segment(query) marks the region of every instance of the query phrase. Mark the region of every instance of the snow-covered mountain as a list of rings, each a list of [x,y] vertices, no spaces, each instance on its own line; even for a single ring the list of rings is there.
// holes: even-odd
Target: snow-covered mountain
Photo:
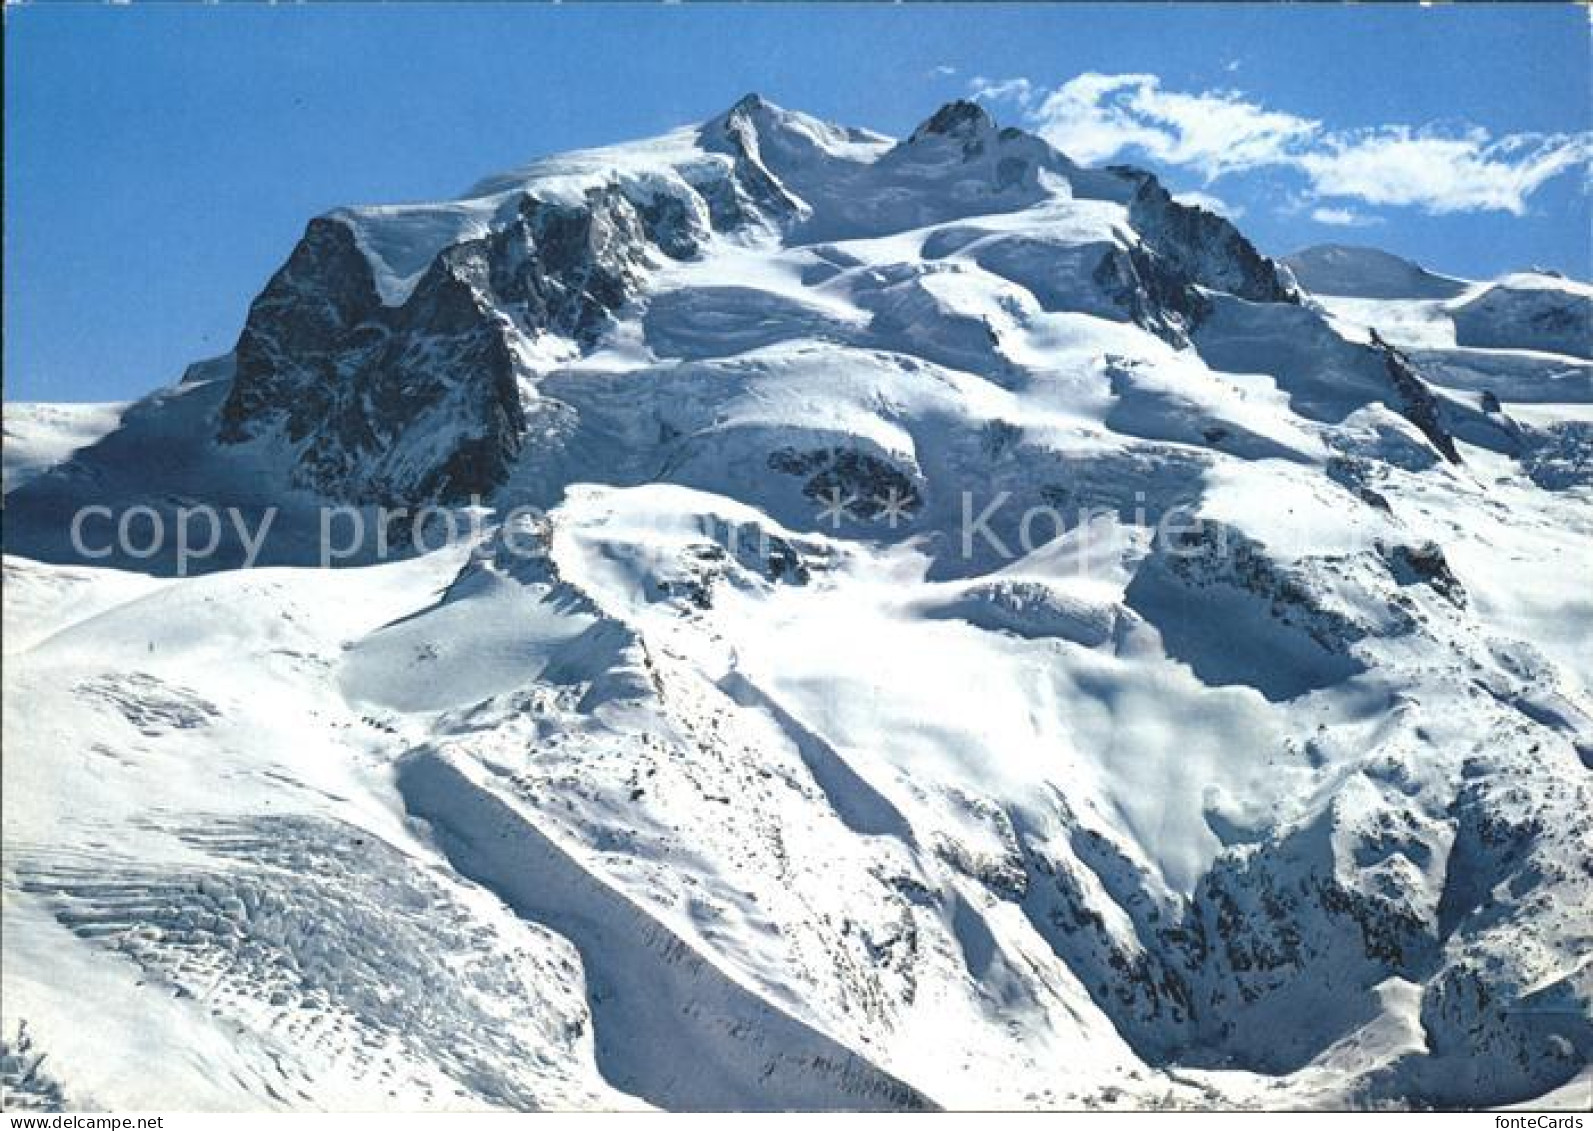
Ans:
[[[1299,282],[1314,294],[1360,298],[1405,300],[1454,298],[1467,290],[1470,284],[1463,280],[1429,271],[1418,264],[1375,248],[1328,244],[1308,248],[1283,258]]]
[[[1593,1052],[1593,596],[1593,389],[1587,286],[1538,274],[1475,285],[1346,248],[1268,260],[1226,219],[1179,203],[1146,171],[1087,168],[968,102],[947,105],[899,142],[746,98],[718,118],[656,139],[542,160],[436,204],[344,208],[317,218],[251,307],[235,351],[49,449],[50,411],[6,406],[4,1071],[8,1107],[929,1107],[1481,1105],[1583,1095]]]
[[[1544,352],[1593,360],[1593,289],[1586,284],[1544,271],[1524,271],[1481,284],[1433,273],[1419,265],[1375,249],[1324,244],[1301,251],[1282,260],[1325,308],[1352,320],[1381,324],[1411,343]]]

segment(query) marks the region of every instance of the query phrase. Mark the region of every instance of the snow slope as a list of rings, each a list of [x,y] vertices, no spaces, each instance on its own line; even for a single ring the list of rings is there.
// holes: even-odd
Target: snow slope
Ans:
[[[542,160],[440,204],[342,209],[318,219],[252,307],[235,354],[128,408],[113,432],[6,490],[3,1051],[7,1106],[257,1108],[920,1108],[1480,1106],[1571,1096],[1593,1053],[1589,769],[1593,762],[1593,607],[1581,578],[1593,547],[1593,384],[1577,357],[1456,332],[1490,291],[1366,298],[1413,273],[1366,252],[1333,260],[1335,298],[1262,256],[1226,220],[1176,203],[1143,171],[1090,169],[958,102],[899,142],[748,99],[709,122],[645,142]],[[173,547],[82,562],[64,531],[86,502],[177,518],[198,503],[235,508],[214,555],[180,566]],[[319,509],[442,508],[320,568]],[[452,545],[408,548],[446,513],[465,521]],[[46,415],[6,420],[36,444]]]
[[[1528,273],[1510,275],[1451,307],[1459,345],[1487,348],[1529,349],[1593,359],[1593,287],[1557,276]]]
[[[1324,244],[1298,252],[1282,260],[1323,308],[1353,324],[1376,327],[1389,340],[1416,347],[1490,349],[1539,352],[1584,359],[1593,358],[1593,293],[1586,284],[1554,274],[1519,272],[1486,283],[1473,283],[1431,272],[1419,265],[1375,249]]]
[[[120,403],[53,404],[30,402],[8,402],[4,408],[4,433],[0,448],[4,460],[3,487],[6,493],[45,470],[64,462],[76,452],[91,445],[116,427],[127,405]]]

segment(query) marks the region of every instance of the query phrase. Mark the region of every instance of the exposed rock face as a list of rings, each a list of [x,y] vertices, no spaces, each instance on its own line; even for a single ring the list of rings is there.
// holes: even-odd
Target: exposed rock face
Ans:
[[[1038,932],[1085,984],[1093,999],[1140,1054],[1153,1062],[1170,1058],[1194,1036],[1198,1019],[1188,972],[1203,960],[1206,945],[1198,923],[1188,916],[1184,902],[1166,891],[1146,867],[1098,830],[1084,827],[1064,803],[1065,846],[1036,844],[1024,838],[1021,855],[1028,873],[1022,907]]]
[[[945,105],[917,128],[909,138],[909,143],[917,143],[934,136],[955,138],[970,144],[977,144],[981,136],[995,130],[995,123],[986,110],[976,103],[966,100],[956,100]]]
[[[241,439],[261,424],[261,416],[297,406],[289,415],[288,432],[292,439],[301,439],[325,412],[332,395],[338,354],[355,330],[376,316],[381,306],[370,265],[358,247],[353,233],[345,224],[322,218],[311,221],[302,240],[253,304],[236,347],[237,379],[223,411],[223,439]]]
[[[694,255],[700,235],[677,210],[660,212],[651,224],[617,188],[589,192],[584,206],[549,203],[527,196],[522,199],[519,217],[511,224],[487,239],[458,245],[442,256],[494,307],[508,313],[524,333],[545,332],[581,343],[591,343],[606,325],[611,314],[640,288],[652,245],[677,259]]]
[[[1441,873],[1448,832],[1395,792],[1390,798],[1367,782],[1355,783],[1319,817],[1258,844],[1225,853],[1202,882],[1192,902],[1192,916],[1210,945],[1210,960],[1191,976],[1200,980],[1197,1006],[1208,1035],[1262,1070],[1280,1073],[1299,1066],[1317,1051],[1281,1033],[1264,1019],[1275,1012],[1354,1016],[1358,999],[1388,977],[1417,977],[1435,961],[1437,945],[1431,878]]]
[[[1148,247],[1185,277],[1200,286],[1229,293],[1252,302],[1299,303],[1299,292],[1288,270],[1258,252],[1230,221],[1205,210],[1176,202],[1154,176],[1136,169],[1117,167],[1113,171],[1139,186],[1129,202],[1129,219]]]
[[[917,511],[922,506],[922,499],[913,479],[880,458],[851,449],[834,448],[801,452],[782,450],[769,454],[768,463],[771,470],[804,477],[803,494],[816,502],[830,504],[857,518],[869,519],[895,508],[894,520]]]
[[[1436,974],[1422,997],[1421,1023],[1435,1054],[1467,1069],[1429,1075],[1428,1092],[1477,1103],[1502,1094],[1524,1098],[1571,1077],[1593,1060],[1593,1016],[1588,1007],[1593,977],[1586,965],[1550,979],[1529,973],[1533,955],[1554,952],[1578,932],[1582,941],[1570,945],[1586,956],[1585,917],[1579,908],[1560,906],[1552,893],[1558,884],[1586,882],[1593,874],[1586,847],[1593,833],[1586,779],[1568,782],[1546,795],[1527,786],[1519,771],[1484,755],[1468,762],[1449,813],[1455,826],[1437,918],[1443,944]],[[1538,908],[1542,915],[1522,915],[1525,908]]]
[[[319,218],[253,306],[237,348],[237,377],[222,413],[222,439],[237,442],[278,428],[299,450],[297,475],[306,486],[360,503],[452,502],[491,492],[520,450],[525,421],[520,383],[526,373],[517,353],[523,345],[551,337],[582,345],[596,340],[616,310],[639,291],[656,251],[680,259],[694,254],[705,229],[699,218],[665,197],[643,212],[616,187],[589,191],[579,205],[522,196],[512,220],[489,235],[443,249],[400,307],[381,305],[368,262],[346,223]]]
[[[1523,459],[1524,466],[1536,484],[1548,490],[1564,490],[1593,482],[1593,425],[1577,421],[1564,421],[1530,433],[1528,447]]]
[[[781,220],[807,212],[805,203],[792,194],[764,163],[762,140],[772,109],[756,95],[748,95],[736,104],[728,114],[704,126],[699,137],[708,150],[728,153],[733,159],[734,175],[710,201],[716,228],[733,229],[759,217]]]
[[[1125,251],[1116,250],[1103,257],[1093,276],[1103,290],[1133,322],[1178,347],[1188,346],[1190,332],[1207,312],[1208,305],[1190,278],[1167,260],[1142,245]]]
[[[1401,585],[1427,584],[1457,607],[1464,607],[1467,601],[1464,587],[1450,568],[1441,547],[1431,541],[1417,546],[1398,545],[1390,547],[1379,544],[1378,551],[1385,559],[1393,576]]]
[[[1372,346],[1381,356],[1396,394],[1395,402],[1404,416],[1417,426],[1450,463],[1459,464],[1461,460],[1453,438],[1444,426],[1436,397],[1405,354],[1386,342],[1374,331],[1370,334]]]

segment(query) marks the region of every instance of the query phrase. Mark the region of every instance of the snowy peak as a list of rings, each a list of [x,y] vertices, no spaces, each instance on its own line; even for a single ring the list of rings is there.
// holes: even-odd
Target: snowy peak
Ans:
[[[748,150],[769,163],[769,168],[777,174],[791,173],[797,176],[838,163],[855,165],[869,162],[890,145],[890,139],[866,130],[834,124],[800,112],[785,109],[754,93],[746,95],[729,110],[703,124],[698,135],[705,149],[731,153]]]
[[[957,162],[967,166],[997,191],[1007,192],[1019,187],[1037,193],[1065,193],[1083,196],[1098,195],[1080,187],[1080,169],[1041,138],[1013,127],[1001,128],[983,106],[967,100],[956,100],[941,107],[885,156],[881,164],[930,168]]]
[[[949,137],[965,142],[971,142],[996,131],[996,122],[980,104],[966,100],[956,100],[943,106],[913,132],[908,139],[909,144],[918,143],[932,137]]]
[[[764,160],[766,147],[773,158],[799,162],[828,159],[831,155],[821,143],[829,127],[811,120],[803,121],[753,95],[746,96],[724,115],[705,124],[699,136],[704,149],[728,154],[733,160],[734,186],[745,199],[745,206],[739,206],[738,217],[760,212],[778,220],[808,212],[808,206],[792,193]]]
[[[755,93],[748,93],[728,110],[703,125],[704,135],[750,129],[760,140],[778,149],[807,149],[823,151],[834,157],[861,157],[855,147],[883,147],[890,140],[866,130],[834,124],[804,113],[784,108]]]
[[[1482,348],[1525,349],[1593,359],[1593,287],[1560,276],[1536,272],[1515,273],[1454,300],[1446,308],[1454,324],[1457,344]]]
[[[645,141],[551,157],[479,185],[467,199],[435,205],[342,209],[318,220],[254,306],[238,343],[236,375],[222,413],[221,437],[229,443],[277,436],[292,449],[296,481],[336,498],[375,503],[417,495],[454,501],[496,488],[510,477],[535,411],[527,406],[543,373],[602,347],[627,317],[642,316],[641,339],[652,357],[678,339],[648,307],[650,292],[662,285],[659,310],[671,303],[673,266],[710,260],[727,245],[795,248],[908,233],[951,223],[996,224],[986,239],[973,226],[933,234],[936,283],[910,245],[868,289],[851,286],[832,296],[881,337],[905,331],[967,341],[931,352],[935,360],[982,369],[992,330],[989,317],[954,314],[935,293],[962,269],[950,249],[970,239],[983,248],[970,262],[1063,308],[1126,319],[1183,348],[1208,306],[1202,291],[1227,292],[1253,302],[1293,302],[1292,281],[1224,219],[1179,204],[1143,170],[1083,170],[1038,137],[998,124],[975,102],[949,102],[901,142],[789,111],[753,93],[701,126]],[[780,319],[765,320],[759,340],[781,340]],[[1081,277],[1047,266],[1077,259]]]
[[[1455,345],[1468,348],[1524,351],[1593,360],[1593,287],[1555,273],[1535,270],[1514,273],[1486,282],[1473,282],[1436,273],[1417,263],[1377,249],[1342,245],[1321,245],[1298,252],[1282,260],[1312,295],[1314,303],[1351,323],[1369,326],[1382,323],[1388,334],[1416,346]]]
[[[1307,248],[1284,258],[1283,262],[1308,291],[1323,295],[1378,299],[1444,299],[1456,297],[1470,286],[1468,282],[1432,272],[1414,262],[1375,248],[1335,244],[1325,244]]]

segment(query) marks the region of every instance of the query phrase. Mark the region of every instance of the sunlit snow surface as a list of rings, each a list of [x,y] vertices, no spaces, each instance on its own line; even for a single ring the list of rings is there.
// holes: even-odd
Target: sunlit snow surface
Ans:
[[[6,405],[4,411],[4,490],[8,492],[42,471],[66,461],[75,452],[92,444],[116,427],[125,405],[120,403],[68,403],[62,404],[14,402]]]
[[[1332,256],[1334,288],[1296,308],[1217,295],[1192,347],[1178,348],[1135,324],[1103,294],[1095,263],[1137,235],[1092,171],[1049,174],[1037,196],[980,196],[987,170],[763,107],[764,153],[803,206],[793,223],[717,237],[697,260],[654,264],[645,292],[584,355],[553,341],[524,342],[530,437],[478,540],[419,556],[334,570],[312,568],[310,507],[265,446],[213,444],[225,369],[121,407],[6,406],[4,1039],[7,1105],[82,1108],[993,1107],[1300,1106],[1585,1102],[1592,1045],[1588,764],[1593,761],[1593,453],[1590,363],[1567,343],[1531,341],[1544,292],[1585,303],[1587,287],[1538,276],[1397,290],[1410,265]],[[684,188],[698,165],[725,161],[687,132],[540,162],[447,204],[346,210],[386,302],[401,302],[441,248],[488,232],[528,184],[558,198],[612,178]],[[285,507],[266,567],[183,578],[68,563],[61,502],[172,500]],[[1383,396],[1358,344],[1374,331],[1403,350],[1433,388],[1462,460],[1451,464]],[[911,508],[828,521],[803,477],[842,451],[912,490]],[[1181,506],[1225,535],[1223,553],[1159,542],[1148,525]],[[964,516],[1006,496],[989,529],[964,553]],[[521,501],[548,515],[497,525]]]

